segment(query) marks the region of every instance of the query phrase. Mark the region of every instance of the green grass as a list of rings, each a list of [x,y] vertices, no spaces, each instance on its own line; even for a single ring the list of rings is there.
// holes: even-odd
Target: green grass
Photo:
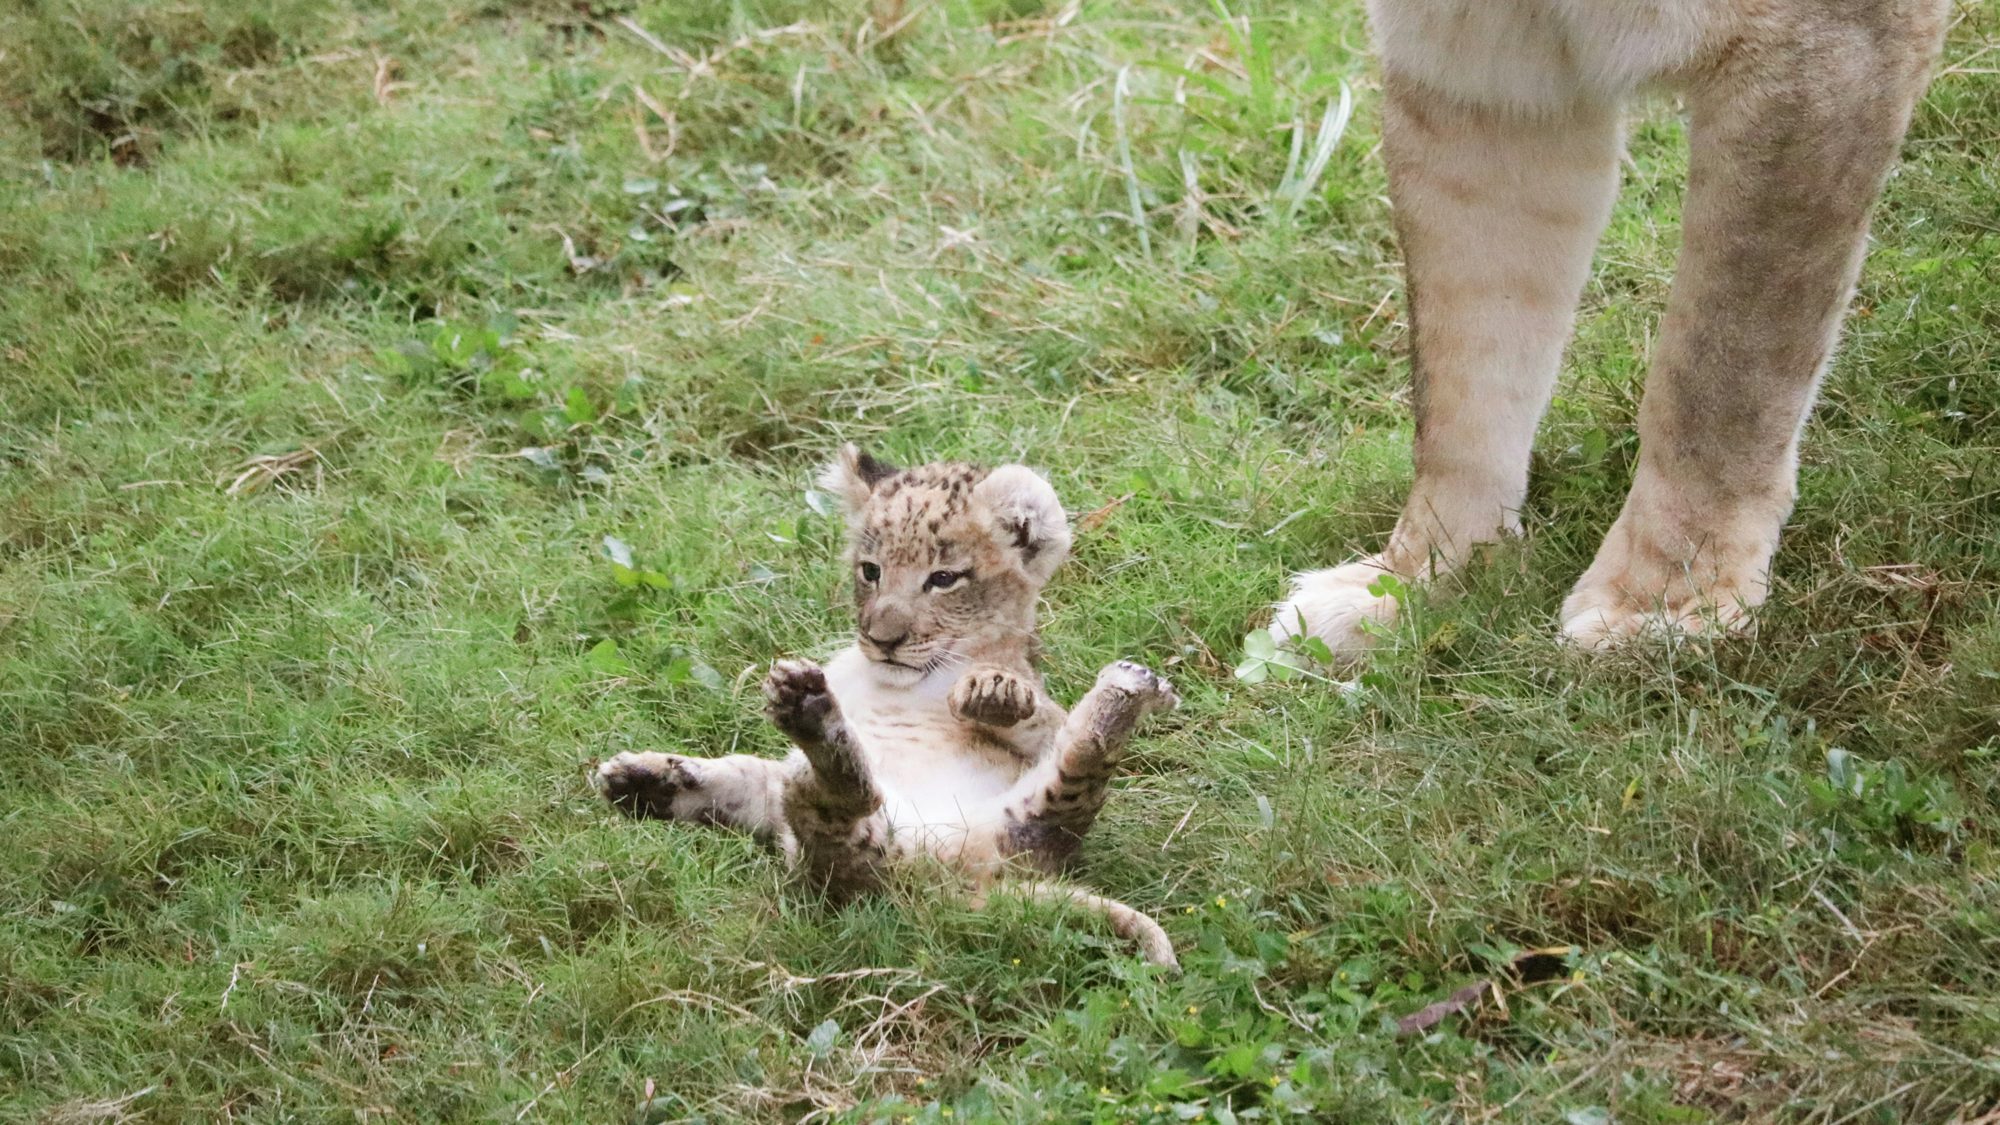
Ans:
[[[1398,290],[1359,5],[1251,5],[1252,36],[1201,3],[800,4],[794,0],[252,0],[29,0],[0,22],[0,1120],[626,1120],[650,1096],[652,1119],[1391,1119],[1940,1121],[2000,1105],[2000,179],[2000,14],[1966,1],[1885,203],[1847,341],[1806,439],[1801,498],[1755,638],[1587,661],[1552,643],[1554,609],[1618,507],[1634,453],[1633,406],[1675,250],[1685,144],[1668,106],[1648,108],[1539,455],[1526,539],[1414,608],[1351,699],[1318,684],[1238,683],[1241,640],[1292,569],[1332,560],[1386,532],[1410,470]],[[1188,704],[1147,736],[1086,851],[1091,882],[1164,918],[1188,972],[1160,978],[1083,919],[1024,906],[977,913],[930,887],[834,913],[784,889],[776,860],[719,833],[618,821],[588,792],[587,763],[628,746],[777,753],[753,687],[770,658],[822,649],[844,629],[837,527],[805,502],[811,467],[846,438],[899,458],[1023,459],[1047,469],[1074,513],[1108,508],[1049,592],[1051,681],[1067,697],[1121,654],[1168,668]],[[1389,1026],[1528,947],[1576,946],[1569,974],[1411,1039]],[[1344,79],[1356,119],[1297,211],[1284,193],[1294,120],[1311,133]],[[625,586],[601,551],[611,534],[650,578]]]

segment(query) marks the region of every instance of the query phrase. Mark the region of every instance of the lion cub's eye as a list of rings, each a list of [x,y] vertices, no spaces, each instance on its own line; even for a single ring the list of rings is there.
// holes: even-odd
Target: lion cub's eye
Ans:
[[[932,573],[926,578],[925,589],[938,591],[947,590],[957,585],[969,576],[967,571],[937,571]]]
[[[863,581],[872,584],[880,580],[881,573],[879,565],[872,562],[860,562],[859,567],[860,575]]]

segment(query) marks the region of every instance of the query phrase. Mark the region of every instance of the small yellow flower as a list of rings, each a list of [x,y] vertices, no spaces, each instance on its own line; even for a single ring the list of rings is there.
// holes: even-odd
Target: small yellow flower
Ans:
[[[1021,963],[1021,959],[1017,958],[1012,958],[1012,965],[1019,966]]]
[[[1188,1015],[1194,1015],[1198,1014],[1199,1010],[1198,1006],[1189,1005],[1186,1010]]]
[[[1227,901],[1225,897],[1219,894],[1214,901],[1218,907],[1226,907]]]

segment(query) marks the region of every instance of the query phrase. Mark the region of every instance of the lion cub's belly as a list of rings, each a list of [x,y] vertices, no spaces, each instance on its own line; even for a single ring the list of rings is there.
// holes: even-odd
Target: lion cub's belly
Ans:
[[[845,711],[847,723],[858,736],[884,797],[884,812],[891,825],[901,828],[963,828],[992,813],[992,805],[1024,772],[1025,762],[1001,746],[976,738],[946,712],[900,711],[859,715]]]
[[[828,682],[846,723],[858,740],[884,799],[883,817],[900,837],[907,831],[925,838],[930,850],[967,831],[992,822],[999,812],[999,800],[1032,764],[1015,751],[964,726],[951,715],[945,700],[952,683],[947,672],[906,686],[884,686],[874,680],[860,655],[849,649],[827,665]]]

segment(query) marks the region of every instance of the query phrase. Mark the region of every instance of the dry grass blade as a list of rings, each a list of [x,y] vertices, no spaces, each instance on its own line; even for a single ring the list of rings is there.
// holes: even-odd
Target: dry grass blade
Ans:
[[[314,467],[317,474],[323,474],[323,464],[318,450],[310,446],[282,454],[261,454],[250,457],[240,466],[240,470],[225,488],[226,495],[237,495],[257,492],[278,482],[289,475],[301,472],[309,465]]]
[[[1351,89],[1343,79],[1337,99],[1329,104],[1322,118],[1312,151],[1302,174],[1293,182],[1288,171],[1287,181],[1280,189],[1280,196],[1286,200],[1286,217],[1288,221],[1295,216],[1299,208],[1312,193],[1322,176],[1351,119],[1353,106]],[[1302,134],[1294,132],[1295,141]]]
[[[377,105],[387,106],[396,92],[409,87],[411,83],[394,80],[399,65],[393,59],[385,55],[376,57],[372,83],[372,93]]]
[[[1137,494],[1129,492],[1078,518],[1075,529],[1082,533],[1092,532],[1101,526],[1120,508],[1131,500]]]
[[[1204,198],[1199,185],[1198,169],[1195,157],[1186,148],[1179,151],[1179,160],[1182,173],[1183,189],[1182,203],[1176,218],[1176,227],[1186,245],[1193,246],[1203,221],[1202,202]]]
[[[46,1118],[50,1125],[99,1125],[106,1122],[116,1123],[139,1119],[141,1115],[129,1111],[132,1104],[159,1089],[155,1084],[115,1099],[78,1102],[59,1107]]]
[[[664,106],[637,81],[632,84],[636,104],[649,111],[663,123],[666,129],[666,140],[663,147],[656,146],[643,115],[635,109],[633,122],[636,139],[649,160],[654,163],[661,163],[674,154],[679,145],[679,126],[677,114]]]
[[[1452,1015],[1472,1012],[1490,995],[1505,1014],[1505,995],[1495,979],[1481,979],[1458,989],[1445,999],[1431,1004],[1398,1020],[1396,1026],[1398,1036],[1414,1035],[1433,1028]],[[1511,987],[1518,988],[1551,980],[1561,976],[1575,952],[1574,946],[1558,946],[1520,951],[1506,965],[1506,977]]]
[[[630,17],[621,15],[614,22],[638,39],[648,47],[671,60],[684,71],[691,72],[697,64],[697,60],[687,53],[665,43]]]
[[[1128,126],[1126,121],[1130,66],[1119,69],[1114,85],[1114,126],[1117,154],[1126,189],[1129,218],[1137,233],[1143,254],[1150,260],[1152,253],[1147,216],[1143,205],[1141,188],[1132,157]]]
[[[1445,999],[1431,1004],[1397,1020],[1396,1029],[1399,1036],[1418,1034],[1436,1026],[1449,1016],[1470,1011],[1493,990],[1492,981],[1482,979],[1457,990]]]

